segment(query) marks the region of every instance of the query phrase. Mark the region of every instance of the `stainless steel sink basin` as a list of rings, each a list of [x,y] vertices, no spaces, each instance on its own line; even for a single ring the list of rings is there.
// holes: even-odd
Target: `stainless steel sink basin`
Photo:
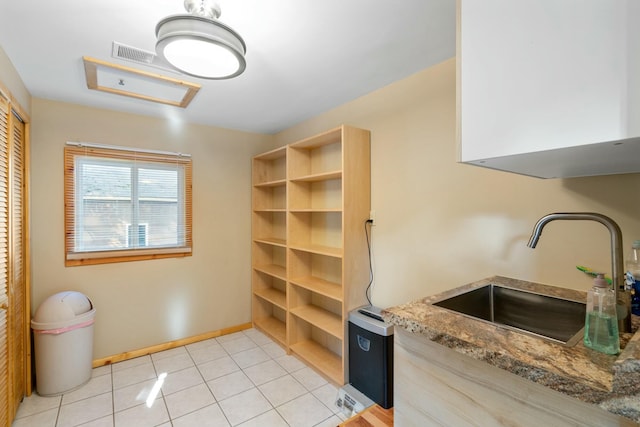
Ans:
[[[584,303],[501,286],[494,283],[448,298],[432,304],[479,320],[492,323],[505,328],[512,329],[568,346],[573,346],[582,338],[585,320],[586,307]]]

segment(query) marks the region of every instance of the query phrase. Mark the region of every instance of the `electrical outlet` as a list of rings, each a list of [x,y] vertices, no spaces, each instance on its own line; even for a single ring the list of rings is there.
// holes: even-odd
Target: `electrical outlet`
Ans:
[[[375,225],[375,210],[370,210],[369,219],[371,221],[372,225]]]

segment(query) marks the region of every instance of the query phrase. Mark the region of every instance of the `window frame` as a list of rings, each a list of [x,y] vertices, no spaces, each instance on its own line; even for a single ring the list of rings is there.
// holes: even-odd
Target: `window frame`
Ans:
[[[120,147],[78,143],[69,143],[64,149],[64,198],[65,220],[65,266],[90,265],[156,259],[173,258],[192,256],[192,162],[189,155],[147,150],[139,150]],[[84,251],[76,250],[76,196],[75,192],[76,182],[75,166],[77,157],[85,158],[92,157],[99,161],[101,159],[114,159],[134,162],[137,161],[173,167],[179,165],[184,171],[184,206],[178,206],[179,223],[184,223],[184,245],[180,245],[161,247],[120,248],[95,251]]]

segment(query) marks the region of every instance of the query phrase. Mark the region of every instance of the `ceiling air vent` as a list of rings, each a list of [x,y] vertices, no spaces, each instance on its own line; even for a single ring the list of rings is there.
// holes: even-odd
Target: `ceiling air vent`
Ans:
[[[119,42],[113,41],[112,46],[112,57],[118,59],[134,62],[138,64],[151,66],[174,73],[179,74],[176,70],[172,68],[165,63],[153,52],[130,46],[125,45]]]
[[[112,54],[114,58],[127,60],[135,62],[149,65],[153,63],[154,58],[156,57],[155,53],[136,48],[113,41]]]

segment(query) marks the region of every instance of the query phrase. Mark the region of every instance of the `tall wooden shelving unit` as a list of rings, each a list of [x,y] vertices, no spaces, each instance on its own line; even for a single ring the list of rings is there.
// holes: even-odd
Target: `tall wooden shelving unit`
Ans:
[[[347,365],[347,313],[366,303],[365,291],[369,281],[369,266],[367,245],[364,227],[370,211],[370,132],[345,125],[321,134],[257,156],[253,160],[253,324],[281,344],[287,351],[295,354],[336,384],[344,384],[348,378]]]
[[[267,333],[280,344],[286,345],[287,302],[286,291],[287,270],[286,255],[286,192],[287,188],[286,173],[286,146],[279,149],[254,157],[252,167],[253,184],[252,195],[252,287],[253,291],[252,316],[254,325]]]

